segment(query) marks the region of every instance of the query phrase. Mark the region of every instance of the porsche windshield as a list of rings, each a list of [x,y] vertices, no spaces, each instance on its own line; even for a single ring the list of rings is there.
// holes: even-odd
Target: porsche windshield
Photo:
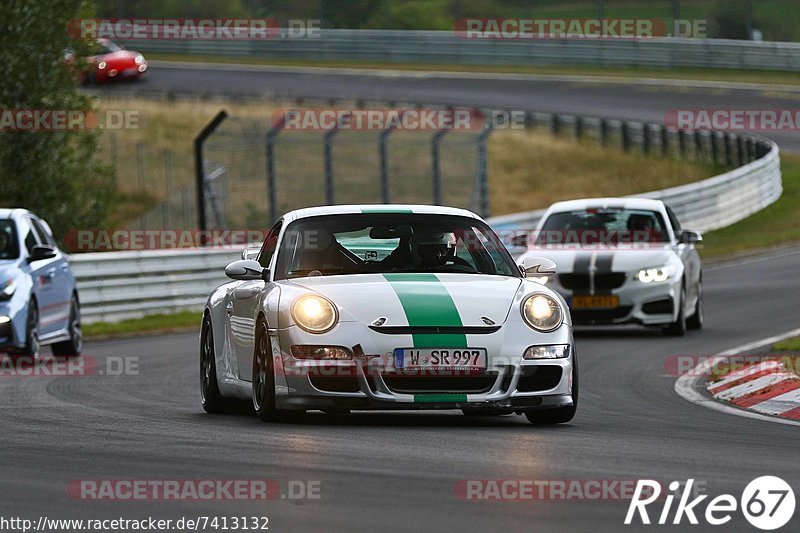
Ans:
[[[278,254],[275,279],[350,274],[410,272],[475,273],[520,277],[519,271],[510,255],[489,227],[477,219],[459,216],[401,213],[329,215],[305,218],[291,223],[287,228]]]

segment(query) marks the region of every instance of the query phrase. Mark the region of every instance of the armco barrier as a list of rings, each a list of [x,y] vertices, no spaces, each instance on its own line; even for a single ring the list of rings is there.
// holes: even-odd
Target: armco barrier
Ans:
[[[628,66],[647,67],[800,71],[800,43],[776,42],[759,42],[738,40],[670,38],[622,39],[565,39],[557,40],[535,39],[468,39],[448,31],[356,30],[322,29],[318,37],[283,39],[209,41],[197,40],[120,40],[130,47],[145,53],[179,54],[209,56],[230,56],[284,60],[345,61],[379,62],[383,64],[404,63],[535,66],[550,65]]]

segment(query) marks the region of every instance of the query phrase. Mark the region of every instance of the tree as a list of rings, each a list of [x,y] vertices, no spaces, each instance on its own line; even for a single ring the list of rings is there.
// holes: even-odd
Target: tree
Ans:
[[[60,239],[69,228],[102,226],[114,195],[114,185],[109,168],[93,162],[98,133],[90,131],[9,131],[5,129],[0,132],[0,205],[11,207],[25,207],[46,218]],[[77,57],[86,57],[94,43],[73,40],[67,32],[68,22],[73,19],[93,16],[90,2],[86,0],[4,0],[0,5],[0,20],[4,20],[4,30],[0,35],[0,61],[4,72],[0,80],[0,110],[73,110],[94,111],[94,99],[78,90],[75,67],[64,60],[66,48],[73,48]]]

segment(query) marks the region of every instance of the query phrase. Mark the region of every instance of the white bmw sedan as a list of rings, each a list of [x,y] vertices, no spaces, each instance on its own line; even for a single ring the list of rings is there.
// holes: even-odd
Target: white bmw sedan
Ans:
[[[533,239],[526,241],[533,244],[520,258],[542,256],[556,262],[558,274],[548,281],[548,286],[560,293],[568,303],[574,324],[618,324],[631,323],[663,327],[667,334],[683,335],[687,329],[701,329],[703,324],[702,287],[702,265],[695,245],[703,240],[697,232],[683,229],[671,209],[659,200],[629,198],[599,198],[559,202],[552,205],[541,218]]]
[[[476,215],[461,209],[425,206],[367,205],[310,208],[289,212],[272,227],[256,259],[243,259],[229,264],[225,274],[234,280],[217,288],[207,300],[200,337],[201,399],[206,412],[223,412],[232,408],[232,399],[249,399],[261,420],[272,420],[312,409],[342,414],[357,409],[460,409],[466,414],[524,414],[533,423],[562,423],[573,419],[578,402],[578,374],[569,313],[563,298],[534,279],[551,271],[552,261],[529,259],[520,268],[487,224]]]

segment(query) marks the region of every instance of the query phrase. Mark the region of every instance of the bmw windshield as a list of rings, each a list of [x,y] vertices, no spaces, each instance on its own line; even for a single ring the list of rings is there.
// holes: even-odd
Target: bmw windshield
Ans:
[[[275,279],[348,274],[414,272],[421,273],[476,273],[519,277],[520,273],[512,258],[491,229],[484,223],[474,218],[458,216],[402,213],[376,213],[372,214],[333,215],[304,218],[291,223],[286,229],[278,255]]]

